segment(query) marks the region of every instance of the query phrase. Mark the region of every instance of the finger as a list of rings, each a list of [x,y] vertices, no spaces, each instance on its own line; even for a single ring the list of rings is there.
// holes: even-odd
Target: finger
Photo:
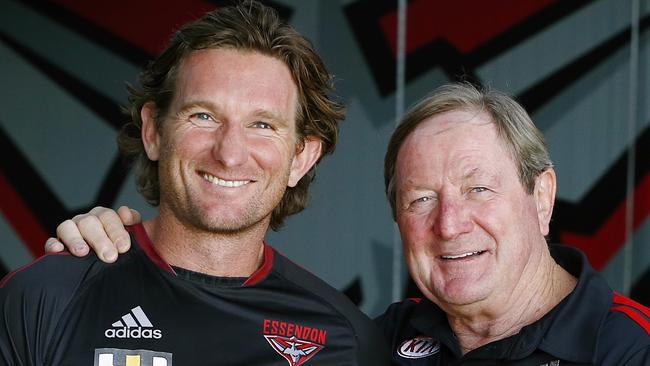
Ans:
[[[116,246],[112,240],[109,237],[101,221],[97,216],[90,214],[82,215],[76,221],[77,226],[83,238],[94,251],[101,260],[107,263],[111,263],[115,261],[118,255]]]
[[[65,247],[58,239],[51,237],[49,238],[48,238],[44,246],[44,249],[45,253],[58,253],[64,251]]]
[[[141,214],[137,210],[133,209],[128,209],[131,211],[133,219],[133,224],[142,222]]]
[[[89,248],[87,244],[84,240],[74,221],[70,220],[66,220],[57,227],[56,232],[60,242],[74,255],[79,257],[87,255],[89,251]]]
[[[122,206],[118,208],[117,212],[121,219],[124,225],[132,225],[137,224],[141,222],[141,216],[139,212],[126,206]]]
[[[117,209],[117,213],[124,224],[125,225],[134,225],[140,223],[140,213],[133,209],[126,206],[121,206]]]
[[[92,209],[90,213],[95,215],[100,221],[109,238],[113,243],[119,253],[125,253],[130,247],[130,237],[124,226],[123,221],[117,212],[111,209],[103,208]]]

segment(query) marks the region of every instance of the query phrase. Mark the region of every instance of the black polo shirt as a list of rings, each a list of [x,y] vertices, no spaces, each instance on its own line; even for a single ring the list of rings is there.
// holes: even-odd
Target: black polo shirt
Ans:
[[[551,245],[551,253],[556,262],[579,280],[574,291],[538,321],[525,327],[516,335],[487,344],[462,356],[459,344],[448,323],[445,313],[429,300],[410,299],[391,305],[385,314],[377,319],[391,345],[393,365],[532,365],[537,366],[582,365],[650,365],[650,309],[643,306],[611,290],[602,276],[590,266],[584,254],[572,247]]]

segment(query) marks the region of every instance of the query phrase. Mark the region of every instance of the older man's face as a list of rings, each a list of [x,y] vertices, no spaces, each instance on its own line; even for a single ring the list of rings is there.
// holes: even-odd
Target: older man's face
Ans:
[[[497,136],[496,128],[489,116],[483,113],[463,111],[452,111],[427,119],[407,137],[398,154],[396,170],[397,198],[397,220],[400,230],[406,258],[412,277],[426,296],[448,311],[458,306],[472,304],[505,304],[518,286],[529,285],[521,282],[533,274],[544,245],[543,235],[540,231],[535,195],[527,194],[519,181],[516,166],[510,154]]]

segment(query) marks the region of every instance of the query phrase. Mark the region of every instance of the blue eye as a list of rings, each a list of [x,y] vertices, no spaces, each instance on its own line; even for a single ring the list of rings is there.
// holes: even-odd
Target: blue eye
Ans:
[[[203,121],[208,121],[212,120],[211,116],[210,115],[206,113],[200,112],[201,113],[196,113],[191,116],[191,118],[196,118]]]
[[[272,129],[272,126],[269,124],[265,122],[261,121],[257,121],[253,123],[253,127],[263,129]]]
[[[207,126],[205,127],[212,125],[215,121],[210,114],[203,112],[196,112],[198,113],[194,113],[189,116],[189,121],[194,124],[198,126]]]
[[[420,197],[414,200],[410,203],[411,206],[423,204],[431,202],[434,198],[430,196],[422,196],[424,197]]]
[[[423,196],[416,198],[412,200],[406,205],[405,209],[411,212],[422,212],[433,208],[436,204],[436,197],[431,195],[427,196]]]
[[[484,192],[488,190],[487,188],[483,187],[475,187],[471,189],[471,192],[476,193]]]
[[[198,127],[207,128],[212,128],[217,125],[217,121],[208,113],[202,112],[191,113],[188,119],[189,122]]]

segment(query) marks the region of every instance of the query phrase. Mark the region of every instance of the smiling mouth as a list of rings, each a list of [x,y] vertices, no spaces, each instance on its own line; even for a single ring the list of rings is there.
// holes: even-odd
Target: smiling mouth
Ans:
[[[484,251],[476,251],[463,253],[456,255],[441,255],[440,258],[444,260],[455,260],[468,258],[481,255],[482,254],[486,252],[486,251],[482,250]]]
[[[240,187],[247,184],[251,182],[251,180],[225,180],[203,172],[202,176],[205,180],[215,185],[222,187],[226,187],[233,188]]]

